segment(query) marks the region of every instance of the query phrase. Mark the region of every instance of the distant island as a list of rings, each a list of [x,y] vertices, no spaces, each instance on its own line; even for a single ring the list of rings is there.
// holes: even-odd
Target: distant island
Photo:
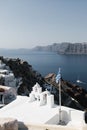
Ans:
[[[38,46],[34,48],[33,49],[33,50],[38,51],[44,51],[57,52],[59,54],[87,54],[87,43],[86,42],[82,43],[68,43],[64,42],[62,43],[55,43],[51,45],[45,46]]]
[[[41,51],[50,52],[54,52],[60,54],[64,54],[68,55],[72,54],[81,55],[87,55],[87,42],[79,43],[74,43],[64,42],[62,43],[53,43],[52,45],[42,46],[37,46],[33,48],[29,49],[30,48],[24,48],[12,49],[0,48],[0,53],[1,55],[6,54],[11,54],[9,55],[14,54],[20,54],[18,53],[23,54],[29,54],[29,52],[34,51]]]

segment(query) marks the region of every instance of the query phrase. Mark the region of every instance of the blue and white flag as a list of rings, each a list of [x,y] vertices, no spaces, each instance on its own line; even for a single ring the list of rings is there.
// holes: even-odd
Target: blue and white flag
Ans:
[[[60,80],[61,78],[60,67],[57,75],[56,78],[56,82],[57,84]]]

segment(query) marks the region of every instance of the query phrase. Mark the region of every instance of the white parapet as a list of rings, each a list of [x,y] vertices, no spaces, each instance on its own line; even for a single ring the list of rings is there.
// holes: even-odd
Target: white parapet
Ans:
[[[69,114],[70,112],[70,118],[71,118],[69,122],[68,123],[69,126],[72,126],[73,125],[78,127],[79,125],[81,127],[85,125],[84,114],[84,112],[82,111],[80,111],[72,109],[73,110],[70,110]]]
[[[29,102],[35,101],[35,95],[32,93],[30,93],[29,98]]]
[[[49,107],[53,107],[54,105],[54,95],[50,94],[51,95],[47,95],[47,106]]]
[[[40,87],[40,86],[37,82],[33,87],[33,88],[29,96],[29,101],[31,101],[31,102],[35,100],[35,99],[40,102],[37,104],[41,105],[39,106],[46,105],[50,107],[53,107],[54,105],[54,95],[50,94],[51,93],[47,90],[43,92],[42,91],[42,87]]]
[[[45,96],[42,92],[40,95],[40,100],[39,104],[40,106],[45,105],[47,101],[46,96],[46,94]]]

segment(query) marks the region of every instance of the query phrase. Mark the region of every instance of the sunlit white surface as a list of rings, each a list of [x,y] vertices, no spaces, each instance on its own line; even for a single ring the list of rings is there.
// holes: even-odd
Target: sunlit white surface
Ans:
[[[36,123],[45,124],[53,124],[57,125],[59,121],[59,107],[58,105],[54,105],[54,107],[50,108],[46,105],[40,106],[39,105],[37,100],[32,102],[29,102],[29,97],[23,96],[17,96],[17,99],[11,103],[1,109],[0,110],[0,118],[6,117],[10,117],[15,118],[20,122],[22,122],[26,124],[30,123],[34,123],[38,124]],[[63,107],[62,105],[62,121],[66,122],[67,126],[70,125],[68,126],[76,125],[80,126],[84,124],[85,124],[84,119],[84,112],[82,111],[80,111],[66,107]]]

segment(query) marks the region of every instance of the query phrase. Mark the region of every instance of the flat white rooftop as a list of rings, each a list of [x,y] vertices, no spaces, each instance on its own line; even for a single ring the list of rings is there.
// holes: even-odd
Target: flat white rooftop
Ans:
[[[4,107],[0,109],[0,118],[8,117],[15,118],[20,122],[22,122],[26,124],[30,123],[39,124],[37,123],[42,124],[53,124],[57,125],[59,121],[59,107],[58,105],[54,105],[54,107],[50,108],[46,105],[40,106],[39,107],[38,101],[29,102],[29,97],[23,96],[17,96],[17,99],[12,102]],[[62,105],[62,120],[68,123],[67,124],[67,125],[71,125],[72,127],[72,124],[75,125],[77,124],[79,127],[79,125],[83,125],[84,123],[84,118],[83,120],[84,112],[73,109],[67,107],[63,107]],[[74,122],[74,123],[71,123],[71,121]]]
[[[40,106],[38,105],[38,101],[30,102],[29,101],[29,97],[28,97],[17,96],[17,99],[8,105],[4,107],[1,109],[0,110],[0,117],[11,117],[15,118],[19,121],[29,123],[39,123],[43,124],[45,123],[55,115],[58,114],[58,108],[56,107],[59,107],[55,105],[54,108],[48,108],[45,104],[44,106]]]

